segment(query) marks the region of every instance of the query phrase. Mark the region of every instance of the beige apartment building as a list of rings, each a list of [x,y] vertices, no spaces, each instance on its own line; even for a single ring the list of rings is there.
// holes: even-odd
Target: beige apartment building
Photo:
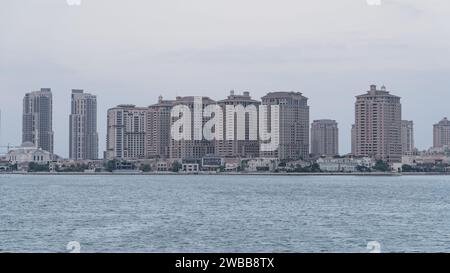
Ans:
[[[146,152],[146,158],[160,158],[165,159],[170,157],[171,131],[171,110],[175,103],[175,100],[163,100],[163,96],[160,96],[157,103],[148,107],[147,118],[147,129]]]
[[[174,100],[164,100],[160,97],[157,103],[145,108],[141,108],[134,105],[121,105],[108,110],[107,149],[105,156],[108,159],[136,159],[151,158],[199,160],[208,155],[232,158],[255,158],[261,156],[289,160],[309,158],[309,107],[307,103],[307,98],[300,93],[290,92],[276,92],[267,94],[263,99],[263,103],[269,106],[274,105],[280,105],[280,117],[276,120],[280,130],[275,136],[281,141],[274,151],[261,153],[260,148],[261,142],[259,136],[259,110],[260,102],[251,98],[249,92],[238,95],[231,92],[227,99],[217,102],[207,97],[201,97],[199,105],[195,106],[196,97],[192,96],[184,97],[178,97]],[[223,121],[222,126],[213,126],[212,131],[218,138],[208,139],[203,136],[203,129],[215,115],[205,117],[204,110],[213,107],[222,115]],[[179,133],[185,133],[184,129],[189,130],[189,138],[174,139],[172,132],[184,115],[181,111],[178,116],[171,116],[175,106],[184,106],[187,111],[189,123],[178,128]],[[227,107],[236,111],[226,112]],[[272,120],[269,113],[268,123]]]
[[[107,144],[106,159],[143,159],[146,155],[146,146],[147,114],[148,108],[139,108],[134,105],[121,105],[108,110],[107,123]]]
[[[384,86],[379,91],[376,85],[372,85],[367,93],[356,97],[355,110],[355,121],[356,145],[355,152],[357,156],[363,156],[370,157],[392,163],[401,162],[402,153],[401,130],[402,110],[400,98],[389,93]]]
[[[434,125],[433,132],[434,144],[434,148],[442,148],[446,146],[450,147],[450,121],[446,118],[444,118],[438,123]]]
[[[240,158],[250,158],[259,157],[260,144],[258,134],[258,109],[260,102],[252,99],[249,92],[245,92],[241,95],[237,95],[234,91],[231,91],[227,99],[219,101],[218,104],[223,109],[223,125],[224,135],[222,140],[216,140],[215,152],[219,157]],[[227,115],[227,108],[236,110],[236,112],[229,111]]]
[[[318,156],[334,156],[339,154],[339,136],[338,123],[334,120],[326,119],[321,120],[316,120],[312,122],[311,129],[311,154]]]
[[[264,157],[277,158],[281,160],[286,160],[307,159],[309,156],[309,123],[310,125],[308,99],[299,92],[272,92],[262,97],[262,104],[271,107],[276,104],[280,107],[279,124],[279,143],[278,148],[274,151],[261,151],[261,156]],[[272,112],[269,108],[268,113]],[[268,117],[268,122],[271,120]]]
[[[179,105],[187,106],[190,111],[191,130],[190,139],[175,140],[172,136],[170,139],[170,158],[175,159],[191,159],[200,160],[206,155],[215,155],[215,141],[207,140],[200,136],[200,140],[198,135],[202,134],[203,127],[210,118],[203,117],[202,112],[209,105],[217,104],[215,101],[207,97],[202,97],[202,100],[199,111],[195,111],[194,107],[195,97],[193,96],[186,97],[177,97],[174,102],[174,106]],[[171,129],[174,124],[180,117],[171,117]]]

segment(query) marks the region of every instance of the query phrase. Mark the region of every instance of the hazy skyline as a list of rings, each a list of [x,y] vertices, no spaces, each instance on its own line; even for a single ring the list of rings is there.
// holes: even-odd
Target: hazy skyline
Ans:
[[[364,93],[371,84],[384,85],[394,94],[402,97],[403,119],[414,121],[416,146],[422,150],[433,145],[433,125],[450,114],[450,16],[450,2],[446,0],[383,0],[381,6],[369,6],[365,0],[321,0],[317,1],[283,0],[210,1],[206,0],[138,0],[130,1],[108,0],[83,0],[81,6],[68,6],[65,0],[3,0],[0,12],[0,107],[2,114],[1,146],[10,143],[19,146],[22,127],[22,100],[25,93],[43,88],[53,88],[53,129],[55,133],[55,153],[67,157],[69,149],[69,130],[70,96],[72,89],[81,89],[98,96],[98,124],[100,151],[105,149],[107,109],[123,103],[147,106],[156,102],[159,94],[168,99],[188,95],[208,96],[217,100],[225,98],[232,88],[237,92],[250,91],[252,97],[258,100],[269,91],[300,91],[308,98],[311,109],[311,120],[331,118],[339,122],[341,154],[350,152],[351,140],[350,131],[354,118],[355,96]]]

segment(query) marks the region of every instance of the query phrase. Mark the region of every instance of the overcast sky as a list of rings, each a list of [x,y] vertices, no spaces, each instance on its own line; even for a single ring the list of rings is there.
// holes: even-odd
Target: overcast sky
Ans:
[[[55,153],[68,157],[68,138],[71,89],[80,88],[98,96],[98,120],[101,152],[105,148],[106,110],[118,104],[127,103],[145,106],[155,103],[160,94],[167,98],[186,95],[209,96],[214,99],[224,99],[232,88],[237,92],[250,91],[252,96],[258,99],[269,91],[300,91],[310,99],[311,119],[333,118],[340,122],[340,153],[350,152],[350,129],[354,119],[354,96],[365,92],[371,84],[385,85],[394,94],[402,97],[403,119],[414,120],[416,127],[416,144],[420,150],[432,146],[432,125],[450,114],[450,0],[382,0],[381,6],[369,6],[366,0],[102,0],[82,0],[81,6],[68,6],[65,0],[0,0],[0,108],[2,112],[1,145],[8,143],[19,145],[21,141],[22,100],[24,93],[46,87],[52,88],[54,96]]]

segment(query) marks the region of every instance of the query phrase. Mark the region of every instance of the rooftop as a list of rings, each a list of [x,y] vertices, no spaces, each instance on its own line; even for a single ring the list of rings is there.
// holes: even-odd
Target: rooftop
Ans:
[[[234,90],[232,90],[231,89],[230,94],[226,99],[218,101],[220,103],[230,102],[241,101],[254,103],[258,103],[258,101],[257,100],[253,100],[250,95],[250,92],[245,91],[242,95],[235,94]]]
[[[435,125],[446,126],[450,126],[450,119],[449,121],[447,117],[443,118],[438,124]]]
[[[355,96],[358,98],[379,96],[380,97],[385,97],[400,98],[400,97],[390,94],[390,92],[386,90],[386,87],[384,86],[380,87],[382,88],[378,90],[376,85],[371,85],[369,90],[368,90],[366,94]]]
[[[278,91],[276,92],[271,92],[262,97],[262,99],[279,98],[288,98],[294,96],[301,96],[305,98],[301,92],[287,91]]]

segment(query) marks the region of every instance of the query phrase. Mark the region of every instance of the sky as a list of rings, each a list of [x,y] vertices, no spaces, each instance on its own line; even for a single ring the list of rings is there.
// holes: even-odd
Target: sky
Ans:
[[[79,6],[69,6],[65,0],[0,0],[0,109],[2,113],[0,145],[21,144],[22,101],[24,93],[45,88],[53,88],[53,129],[55,133],[55,153],[68,157],[70,100],[71,89],[83,89],[98,96],[98,124],[100,151],[104,151],[106,139],[106,110],[116,105],[126,103],[147,106],[156,102],[159,95],[167,99],[187,95],[208,96],[217,100],[225,98],[231,89],[237,92],[249,91],[257,100],[270,91],[300,91],[308,98],[311,109],[311,120],[329,118],[337,120],[340,130],[340,153],[349,153],[351,148],[350,131],[354,118],[355,96],[366,92],[371,84],[385,85],[391,93],[402,97],[403,119],[415,121],[416,146],[422,150],[432,146],[432,125],[450,114],[450,0],[381,0],[381,5],[369,5],[367,0],[103,0],[83,0]]]

